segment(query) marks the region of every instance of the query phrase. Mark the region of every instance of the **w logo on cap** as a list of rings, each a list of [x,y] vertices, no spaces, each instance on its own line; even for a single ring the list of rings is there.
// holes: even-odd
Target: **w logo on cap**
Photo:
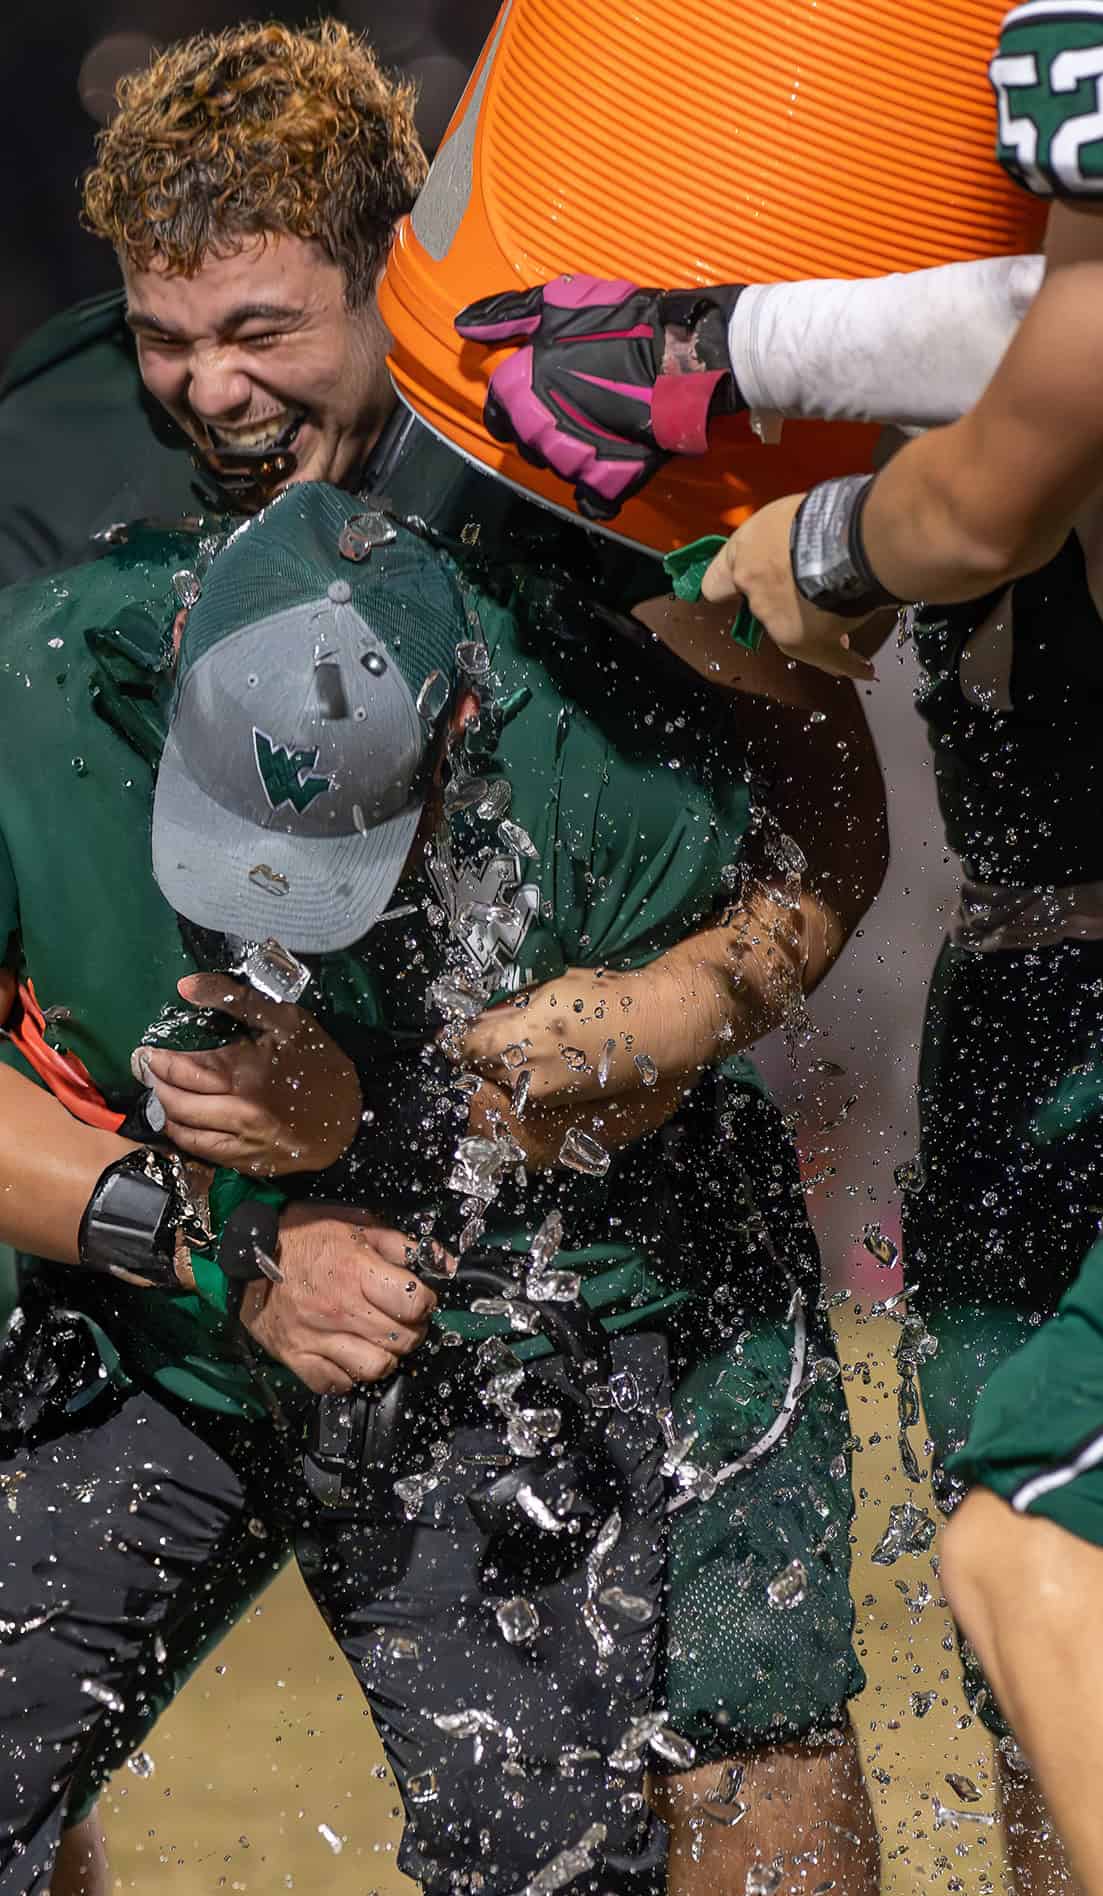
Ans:
[[[318,748],[293,750],[274,743],[266,733],[253,727],[254,749],[259,772],[267,799],[273,810],[289,802],[299,814],[303,814],[317,797],[332,788],[334,778],[329,775],[308,775],[317,762]]]

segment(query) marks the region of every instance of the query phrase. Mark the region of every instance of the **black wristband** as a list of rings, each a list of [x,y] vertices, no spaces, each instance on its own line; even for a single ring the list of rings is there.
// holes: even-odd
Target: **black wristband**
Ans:
[[[220,1270],[232,1283],[243,1285],[271,1274],[258,1259],[258,1251],[273,1262],[279,1239],[279,1223],[283,1206],[256,1199],[246,1199],[230,1213],[222,1232],[216,1261]]]
[[[177,1195],[163,1177],[156,1176],[149,1162],[155,1155],[140,1151],[130,1152],[106,1168],[97,1181],[81,1219],[78,1234],[78,1258],[81,1268],[100,1274],[140,1276],[161,1288],[180,1288],[174,1267],[176,1230],[180,1221]]]
[[[907,603],[881,585],[869,562],[862,532],[862,517],[875,476],[848,476],[821,483],[806,494],[794,518],[790,536],[790,559],[794,582],[802,597],[819,609],[843,617],[862,617],[881,607],[898,607]]]

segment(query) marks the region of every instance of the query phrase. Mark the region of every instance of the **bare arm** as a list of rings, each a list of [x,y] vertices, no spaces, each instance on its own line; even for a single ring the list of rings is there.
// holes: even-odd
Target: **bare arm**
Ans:
[[[1103,297],[1103,225],[1094,219],[1100,239],[1096,260],[1068,263],[1049,278],[978,406],[958,423],[909,444],[876,478],[862,519],[867,557],[881,582],[898,596],[940,603],[975,597],[1044,564],[1063,544],[1087,498],[1103,485],[1103,383],[1099,371],[1099,311]]]
[[[627,974],[575,968],[481,1017],[466,1033],[462,1057],[501,1088],[515,1084],[522,1055],[531,1074],[526,1139],[535,1135],[534,1107],[547,1114],[561,1106],[575,1122],[583,1102],[615,1101],[619,1128],[632,1138],[668,1117],[705,1065],[744,1048],[777,1025],[798,998],[821,980],[878,891],[888,858],[883,784],[870,733],[853,688],[785,660],[770,646],[753,655],[731,644],[728,615],[656,602],[646,615],[681,654],[692,649],[706,678],[723,662],[728,679],[740,681],[737,712],[756,768],[769,782],[767,804],[780,833],[793,837],[808,860],[796,910],[778,889],[785,876],[767,852],[750,866],[756,880],[732,908],[640,970]]]
[[[136,1146],[109,1131],[92,1128],[75,1119],[53,1096],[15,1070],[0,1066],[0,1240],[26,1252],[66,1264],[77,1264],[77,1238],[81,1217],[96,1183],[104,1169]]]

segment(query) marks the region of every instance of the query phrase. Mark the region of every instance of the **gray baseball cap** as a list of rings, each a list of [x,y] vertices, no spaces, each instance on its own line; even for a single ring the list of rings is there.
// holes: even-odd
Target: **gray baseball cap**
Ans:
[[[181,638],[173,712],[157,779],[153,816],[153,869],[163,895],[189,921],[249,940],[274,937],[296,953],[328,953],[346,947],[367,933],[387,907],[412,846],[429,786],[441,714],[451,698],[456,646],[465,638],[465,606],[450,563],[416,536],[374,517],[380,532],[364,529],[364,502],[326,485],[298,484],[235,533],[213,562]]]

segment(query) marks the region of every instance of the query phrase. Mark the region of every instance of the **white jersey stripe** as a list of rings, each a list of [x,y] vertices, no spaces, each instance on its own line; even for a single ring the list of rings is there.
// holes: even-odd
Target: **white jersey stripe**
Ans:
[[[1069,1461],[1024,1483],[1011,1497],[1011,1505],[1017,1512],[1025,1512],[1033,1503],[1047,1494],[1068,1485],[1080,1475],[1103,1462],[1103,1430]]]

